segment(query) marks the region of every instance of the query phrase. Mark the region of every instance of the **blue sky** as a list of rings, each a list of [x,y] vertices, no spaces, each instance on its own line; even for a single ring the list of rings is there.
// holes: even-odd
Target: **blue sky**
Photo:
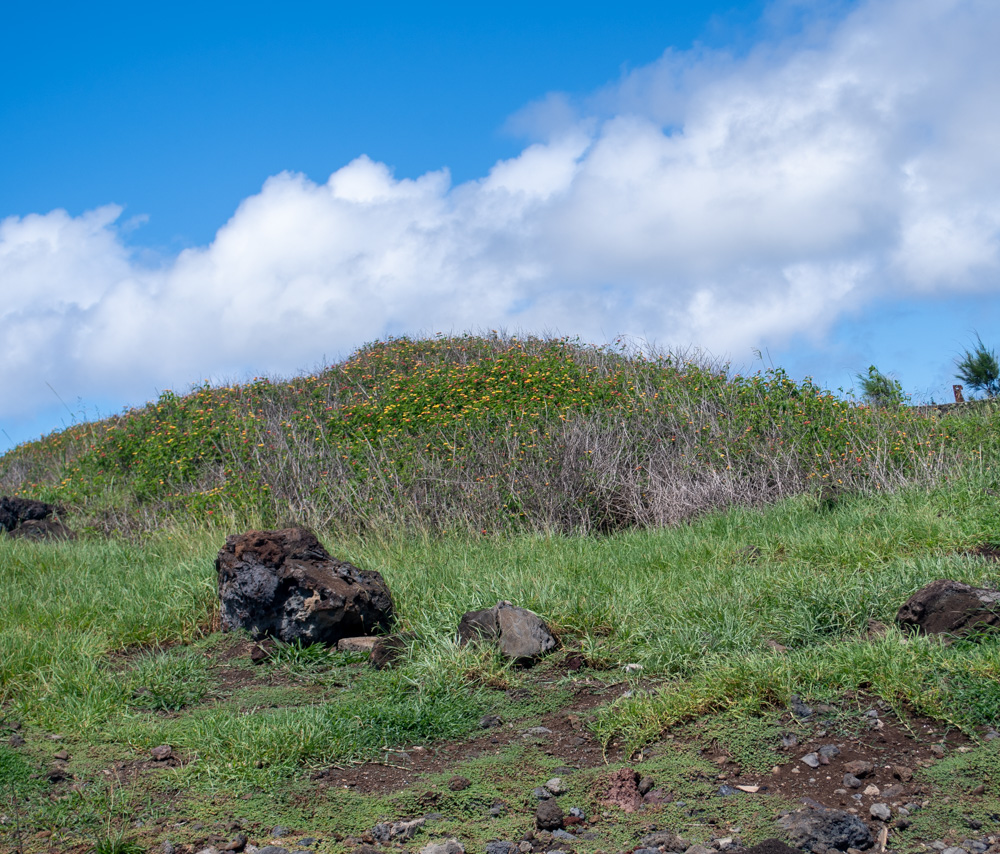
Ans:
[[[662,346],[699,346],[746,369],[770,362],[836,389],[875,362],[919,398],[948,399],[955,356],[979,334],[994,344],[1000,318],[1000,59],[1000,7],[987,0],[781,0],[774,2],[323,4],[317,3],[21,4],[6,11],[0,41],[0,350],[6,377],[0,392],[0,450],[82,417],[106,414],[197,382],[306,371],[378,336],[497,328],[576,335],[599,344],[624,334]]]

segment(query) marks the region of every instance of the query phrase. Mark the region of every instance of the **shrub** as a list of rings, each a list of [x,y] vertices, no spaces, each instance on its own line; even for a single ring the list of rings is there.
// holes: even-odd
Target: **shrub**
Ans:
[[[988,350],[977,333],[975,346],[970,349],[966,349],[956,362],[956,378],[961,380],[966,386],[991,398],[1000,394],[1000,366],[995,350]]]

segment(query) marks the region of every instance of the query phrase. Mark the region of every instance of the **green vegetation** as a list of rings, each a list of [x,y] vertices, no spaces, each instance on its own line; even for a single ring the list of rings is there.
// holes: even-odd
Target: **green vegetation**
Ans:
[[[661,779],[710,795],[712,770],[691,743],[716,743],[744,767],[762,772],[776,764],[776,713],[795,696],[832,703],[846,696],[879,698],[900,715],[923,713],[974,738],[1000,720],[1000,640],[992,636],[954,644],[903,636],[892,624],[897,609],[915,589],[941,576],[996,588],[996,565],[967,552],[1000,536],[1000,432],[993,402],[947,411],[849,403],[774,370],[745,378],[677,357],[590,349],[568,341],[467,338],[377,343],[315,376],[164,395],[154,404],[21,446],[0,459],[0,491],[61,502],[82,537],[74,542],[32,543],[0,536],[0,811],[0,834],[58,832],[67,849],[84,837],[110,852],[158,839],[157,821],[182,809],[208,823],[237,814],[313,828],[325,821],[358,832],[384,818],[422,814],[428,787],[448,806],[442,833],[493,833],[476,819],[494,801],[525,797],[523,779],[545,780],[556,762],[524,741],[466,764],[472,788],[454,793],[436,778],[376,796],[338,789],[317,803],[310,790],[315,773],[373,759],[391,768],[400,749],[476,734],[482,714],[497,714],[526,728],[565,704],[575,691],[628,681],[631,695],[596,709],[586,723],[610,752],[640,750]],[[376,673],[351,656],[320,647],[282,646],[264,667],[250,664],[248,638],[218,632],[213,558],[229,533],[244,527],[293,520],[313,524],[332,554],[383,574],[393,592],[400,628],[413,636],[401,666]],[[453,637],[460,614],[507,598],[540,613],[585,666],[577,677],[560,669],[561,653],[529,671],[517,671],[483,648],[458,648]],[[720,820],[762,833],[765,819],[739,799],[720,803]],[[66,769],[80,785],[50,795],[51,735],[67,750]],[[952,758],[954,776],[972,781],[985,760],[976,752]],[[145,768],[151,747],[171,744],[177,767]],[[592,807],[596,769],[576,779],[572,795]],[[692,814],[667,803],[661,820],[680,829]],[[634,843],[622,828],[604,844]],[[679,738],[668,750],[658,743],[666,730]],[[23,747],[6,747],[16,722]]]
[[[368,345],[345,362],[314,375],[283,382],[259,379],[242,386],[198,388],[183,397],[166,391],[157,402],[96,424],[82,424],[19,447],[0,459],[0,489],[67,504],[99,531],[142,532],[176,520],[224,519],[233,527],[277,524],[292,518],[341,535],[404,529],[435,533],[598,532],[673,524],[728,505],[758,506],[828,484],[869,492],[930,480],[959,456],[972,465],[977,448],[956,443],[937,419],[909,409],[856,406],[776,368],[749,376],[732,376],[724,367],[673,355],[587,348],[569,340],[466,337],[419,340],[400,339]]]
[[[970,349],[966,349],[956,362],[956,377],[961,380],[972,389],[992,398],[1000,394],[1000,365],[995,350],[988,349],[977,334],[976,345]]]
[[[856,377],[861,387],[862,399],[871,406],[883,408],[897,408],[905,404],[907,398],[899,381],[879,371],[875,365],[871,365],[868,370],[867,375],[858,373]]]

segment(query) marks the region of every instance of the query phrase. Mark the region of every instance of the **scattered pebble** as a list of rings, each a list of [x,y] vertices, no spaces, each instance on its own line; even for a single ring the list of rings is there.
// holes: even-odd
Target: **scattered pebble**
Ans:
[[[557,796],[563,794],[566,790],[560,777],[553,777],[544,784],[544,788],[548,790],[553,795]]]
[[[871,805],[869,811],[872,817],[884,822],[888,821],[891,816],[891,809],[887,804],[879,802]]]
[[[810,752],[801,757],[800,761],[812,768],[817,768],[821,764],[819,756],[816,752]]]

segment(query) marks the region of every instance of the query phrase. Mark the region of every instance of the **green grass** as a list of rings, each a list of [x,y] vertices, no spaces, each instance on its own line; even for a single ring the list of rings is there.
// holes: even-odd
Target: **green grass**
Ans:
[[[367,760],[389,761],[400,746],[469,736],[485,712],[524,722],[560,707],[574,683],[549,660],[526,675],[485,649],[455,645],[460,614],[507,598],[544,616],[567,650],[580,650],[595,683],[628,682],[631,695],[597,711],[593,725],[605,744],[632,754],[673,731],[718,744],[746,768],[770,768],[774,715],[794,695],[833,702],[847,694],[880,698],[896,710],[921,712],[977,737],[982,727],[1000,722],[1000,641],[992,636],[950,644],[902,634],[892,626],[897,608],[922,585],[941,577],[1000,588],[999,565],[963,554],[978,543],[1000,541],[1000,443],[995,406],[974,406],[948,414],[859,407],[774,371],[743,378],[688,361],[590,349],[571,341],[464,338],[376,343],[316,376],[173,394],[100,424],[76,426],[0,457],[2,490],[64,502],[81,539],[63,543],[28,543],[0,536],[0,774],[31,828],[73,827],[105,846],[132,844],[129,827],[179,803],[208,816],[208,802],[261,804],[304,822],[309,775],[318,768]],[[244,637],[211,632],[218,611],[213,561],[226,536],[246,527],[292,521],[313,523],[332,555],[383,574],[394,596],[398,626],[413,638],[400,668],[374,673],[354,657],[318,646],[281,645],[268,665],[252,666]],[[468,764],[472,790],[445,795],[465,822],[491,797],[514,797],[508,762],[539,776],[550,770],[537,751],[517,758]],[[318,811],[356,826],[418,808],[414,791],[375,799],[345,792]],[[172,744],[181,766],[139,773],[131,789],[110,783],[109,768],[141,765],[151,746]],[[88,784],[49,798],[44,777],[54,749],[49,735],[63,735],[70,773]],[[665,779],[698,789],[698,756],[647,753]],[[720,806],[731,824],[753,822],[735,799]],[[28,743],[18,750],[4,746],[14,720]],[[595,779],[582,774],[574,784],[584,800]],[[980,772],[956,758],[955,779]],[[683,820],[679,807],[667,806],[663,820]]]

